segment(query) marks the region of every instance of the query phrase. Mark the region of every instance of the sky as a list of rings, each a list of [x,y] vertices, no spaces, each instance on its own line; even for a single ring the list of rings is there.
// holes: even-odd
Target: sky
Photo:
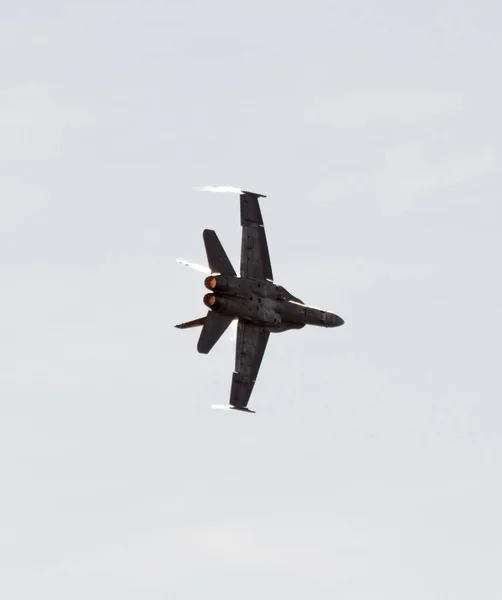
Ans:
[[[10,600],[123,599],[276,598],[333,600],[457,600],[501,597],[502,524],[500,339],[502,334],[501,231],[501,5],[493,1],[339,2],[126,0],[0,1],[0,597]],[[215,229],[234,264],[239,265],[240,227],[238,196],[193,191],[204,185],[229,185],[268,195],[261,201],[275,278],[297,297],[343,316],[346,325],[334,330],[308,328],[271,337],[250,405],[257,415],[210,410],[228,401],[235,346],[227,335],[207,357],[196,353],[198,330],[178,331],[172,325],[205,315],[203,276],[175,263],[177,257],[204,264],[203,228]]]

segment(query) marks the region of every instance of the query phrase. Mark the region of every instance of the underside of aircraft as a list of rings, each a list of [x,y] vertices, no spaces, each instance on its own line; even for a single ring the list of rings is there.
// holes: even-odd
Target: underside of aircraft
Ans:
[[[338,315],[305,304],[281,286],[274,283],[269,250],[259,200],[264,195],[240,190],[240,209],[242,233],[240,271],[237,275],[215,231],[207,229],[203,231],[203,237],[209,269],[183,261],[177,261],[206,273],[205,286],[209,291],[204,297],[204,303],[208,309],[207,316],[176,325],[180,329],[203,327],[196,347],[200,353],[208,354],[232,323],[237,323],[235,368],[232,378],[229,405],[222,407],[246,412],[256,412],[248,409],[248,403],[255,384],[270,335],[293,329],[300,329],[307,325],[327,327],[337,327],[345,323]]]

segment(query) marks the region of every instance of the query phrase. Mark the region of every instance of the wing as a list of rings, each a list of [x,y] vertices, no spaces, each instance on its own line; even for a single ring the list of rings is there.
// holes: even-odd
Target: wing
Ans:
[[[250,324],[239,321],[237,334],[235,371],[233,375],[230,398],[230,405],[236,409],[243,410],[248,410],[247,405],[251,395],[258,374],[268,341],[270,333]]]
[[[240,196],[241,219],[242,231],[241,262],[240,276],[259,279],[268,279],[273,280],[272,270],[267,241],[261,212],[258,200],[262,195],[249,192],[242,192]]]

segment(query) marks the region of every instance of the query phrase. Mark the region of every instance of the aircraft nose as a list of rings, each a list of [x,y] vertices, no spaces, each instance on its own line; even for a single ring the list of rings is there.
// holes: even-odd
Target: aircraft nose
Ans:
[[[330,319],[332,327],[336,327],[340,326],[344,324],[344,320],[339,316],[335,314],[332,314]]]

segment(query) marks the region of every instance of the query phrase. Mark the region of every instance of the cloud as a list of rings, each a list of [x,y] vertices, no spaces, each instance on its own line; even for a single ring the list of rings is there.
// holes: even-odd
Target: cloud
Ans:
[[[336,280],[356,289],[365,289],[369,288],[379,281],[388,281],[421,280],[425,279],[431,274],[431,266],[420,263],[415,264],[390,262],[383,260],[350,258],[338,261],[330,268],[330,272]]]
[[[0,48],[6,49],[15,44],[16,41],[22,33],[23,29],[19,24],[11,21],[2,21],[0,24]]]
[[[110,577],[150,585],[162,585],[180,577],[203,571],[262,572],[298,573],[322,580],[337,580],[362,574],[366,567],[367,539],[347,525],[307,518],[302,520],[271,522],[255,520],[237,520],[168,530],[144,536],[132,542],[114,546],[89,559],[59,566],[54,573],[83,577]]]
[[[46,201],[46,195],[43,189],[33,185],[19,182],[15,178],[0,176],[0,230],[10,229],[22,221],[31,214],[43,206]]]
[[[334,262],[332,258],[325,258],[319,257],[316,262],[316,268],[321,273],[329,273],[329,281],[335,280],[340,288],[344,290],[356,290],[360,291],[367,290],[379,282],[391,282],[395,281],[402,282],[407,280],[422,281],[428,278],[433,270],[431,265],[424,262],[411,263],[407,261],[400,262],[393,260],[374,258],[361,258],[346,256],[338,256]],[[312,268],[311,261],[296,263],[294,267],[284,272],[284,280],[290,280],[294,279],[308,282],[312,277]],[[321,283],[325,281],[321,276],[320,279]],[[308,302],[308,298],[304,296],[304,300]],[[329,285],[326,283],[328,292]]]
[[[334,180],[323,182],[316,186],[309,195],[308,200],[315,203],[323,203],[332,202],[345,199],[355,195],[355,193],[362,189],[365,183],[361,176],[357,176],[352,173],[341,173]]]
[[[492,168],[496,161],[496,153],[494,147],[487,146],[476,151],[463,154],[455,153],[440,162],[426,161],[423,150],[418,144],[403,144],[386,153],[382,167],[376,171],[375,186],[382,203],[384,210],[387,214],[395,214],[409,210],[418,199],[431,194],[436,191],[450,186],[457,185],[481,175]]]
[[[408,211],[419,201],[439,191],[454,186],[459,186],[488,172],[496,165],[497,153],[494,146],[489,145],[463,152],[456,150],[450,151],[446,157],[440,156],[432,149],[418,143],[411,142],[396,146],[385,153],[379,166],[355,173],[342,173],[332,180],[321,183],[309,194],[309,201],[316,203],[356,203],[365,198],[374,198],[386,215],[395,215]]]
[[[462,106],[461,100],[456,96],[434,92],[414,90],[383,90],[381,91],[357,91],[344,94],[333,98],[329,97],[319,98],[305,113],[305,117],[310,120],[325,122],[335,127],[342,128],[358,128],[383,121],[395,121],[403,123],[415,123],[458,111]]]
[[[32,82],[25,82],[0,89],[0,164],[4,171],[8,170],[12,175],[0,177],[0,229],[8,229],[20,223],[28,216],[45,205],[47,200],[47,193],[44,187],[25,181],[27,172],[24,165],[28,161],[44,162],[57,159],[62,154],[64,141],[78,130],[85,129],[95,123],[95,119],[87,109],[61,101],[48,87]],[[17,162],[22,164],[21,171],[23,178],[15,177],[14,173],[20,173],[19,168],[14,168]],[[16,31],[11,27],[8,31]]]
[[[94,123],[94,118],[88,110],[59,100],[46,86],[31,82],[27,82],[0,89],[0,160],[18,161],[33,160],[50,160],[58,157],[61,150],[64,135],[71,131],[88,127]]]

